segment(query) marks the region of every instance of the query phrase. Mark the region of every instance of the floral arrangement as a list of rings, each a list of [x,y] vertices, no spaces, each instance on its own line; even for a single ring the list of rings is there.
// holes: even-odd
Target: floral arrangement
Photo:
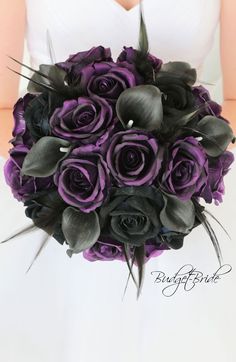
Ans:
[[[12,147],[9,151],[9,157],[4,168],[6,182],[10,187],[15,198],[24,203],[26,215],[31,218],[35,226],[43,229],[60,243],[68,245],[67,255],[81,253],[89,261],[114,259],[126,261],[133,279],[140,289],[142,278],[142,267],[148,259],[159,255],[166,249],[182,248],[184,239],[196,226],[203,224],[208,232],[220,259],[219,243],[200,202],[220,204],[224,193],[224,178],[233,161],[233,154],[226,149],[235,139],[228,121],[221,116],[221,106],[212,100],[208,91],[202,86],[194,86],[197,72],[187,62],[164,62],[148,52],[148,42],[145,25],[141,13],[139,49],[125,46],[117,59],[113,61],[110,49],[99,46],[70,56],[66,61],[50,65],[41,65],[39,70],[32,69],[33,75],[29,78],[28,93],[15,104],[13,112],[15,122],[11,141]],[[139,282],[135,280],[132,271],[133,262],[139,269]]]

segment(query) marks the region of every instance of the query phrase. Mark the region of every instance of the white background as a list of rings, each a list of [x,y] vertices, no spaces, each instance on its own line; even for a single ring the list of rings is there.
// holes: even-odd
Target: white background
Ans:
[[[149,262],[146,269],[143,292],[138,302],[135,298],[135,291],[131,282],[123,302],[122,295],[127,275],[126,265],[120,262],[108,263],[99,262],[89,263],[79,255],[69,259],[65,252],[65,248],[52,239],[32,268],[29,274],[24,273],[37,251],[44,234],[40,230],[0,246],[0,361],[9,362],[104,362],[108,361],[131,362],[171,362],[196,362],[215,361],[234,362],[236,357],[235,347],[236,303],[235,285],[236,281],[235,269],[236,243],[235,231],[236,177],[236,165],[226,179],[226,193],[224,203],[218,207],[211,205],[207,208],[223,223],[233,239],[228,239],[222,230],[213,222],[222,248],[224,262],[233,265],[233,271],[216,284],[198,285],[190,292],[186,292],[181,289],[171,298],[164,297],[161,292],[162,286],[155,284],[151,271],[161,270],[171,277],[183,264],[191,263],[205,274],[211,274],[219,267],[211,243],[202,227],[197,228],[186,240],[183,248],[177,251],[167,251],[160,257]],[[14,199],[2,176],[0,182],[0,240],[27,224],[31,221],[25,217],[23,206]],[[204,80],[216,83],[212,97],[220,102],[222,98],[219,53],[219,28],[214,45],[205,63]],[[25,88],[25,83],[21,82],[21,93]],[[25,59],[29,59],[26,52]]]

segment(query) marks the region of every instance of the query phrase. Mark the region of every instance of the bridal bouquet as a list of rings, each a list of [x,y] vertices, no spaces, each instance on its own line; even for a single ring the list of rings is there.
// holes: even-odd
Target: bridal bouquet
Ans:
[[[11,188],[14,197],[25,204],[25,214],[32,219],[34,226],[41,228],[54,237],[59,243],[68,245],[67,255],[82,253],[88,261],[117,259],[126,261],[132,276],[140,289],[143,266],[148,259],[160,255],[164,249],[177,249],[183,246],[184,239],[196,226],[203,224],[210,236],[220,261],[220,250],[216,236],[206,216],[205,209],[201,202],[220,204],[224,193],[224,178],[233,160],[233,154],[226,150],[230,142],[234,142],[234,136],[228,121],[221,116],[221,106],[211,99],[208,91],[202,86],[196,86],[196,71],[187,63],[174,61],[166,63],[149,53],[146,29],[141,15],[139,48],[124,47],[117,59],[113,59],[110,49],[99,46],[71,55],[66,61],[50,65],[41,65],[39,70],[32,69],[33,75],[29,78],[28,93],[15,104],[13,113],[15,123],[10,142],[13,146],[9,151],[9,156],[4,169],[6,182]],[[139,282],[135,280],[132,271],[133,263],[139,268]]]

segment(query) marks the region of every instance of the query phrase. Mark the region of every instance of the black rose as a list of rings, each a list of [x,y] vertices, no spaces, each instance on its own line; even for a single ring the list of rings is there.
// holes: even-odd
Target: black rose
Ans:
[[[162,93],[163,116],[163,120],[161,132],[166,134],[174,134],[176,130],[180,128],[182,119],[185,115],[189,114],[194,111],[197,107],[195,103],[195,97],[192,91],[192,88],[185,76],[185,74],[179,74],[174,72],[162,71],[157,74],[156,81],[156,85],[160,90],[163,94]]]
[[[173,109],[182,110],[186,110],[190,109],[194,106],[195,102],[194,96],[192,92],[191,88],[181,77],[173,76],[169,74],[164,74],[158,77],[157,76],[156,84],[160,90],[164,93],[163,102],[163,106],[164,114],[169,112]]]
[[[164,244],[170,248],[174,249],[178,249],[182,247],[183,245],[185,234],[169,231],[168,229],[164,230],[166,228],[163,228],[161,234],[161,239]]]
[[[24,202],[24,206],[26,206],[25,213],[26,216],[32,219],[35,225],[54,237],[58,242],[62,244],[65,240],[63,233],[61,228],[62,214],[67,205],[61,198],[56,190],[51,190],[50,192],[46,191],[38,192],[33,195]]]
[[[27,127],[33,139],[36,141],[44,136],[50,136],[51,132],[49,120],[55,108],[60,107],[63,103],[64,99],[63,97],[51,92],[44,92],[34,98],[28,105],[25,111],[24,115]]]
[[[145,243],[145,241],[151,238],[155,238],[158,234],[161,228],[161,224],[159,218],[160,212],[163,206],[163,201],[161,193],[154,187],[126,187],[122,188],[113,188],[111,194],[110,199],[108,203],[104,204],[100,211],[100,221],[102,228],[102,232],[104,235],[108,235],[117,240],[123,243],[127,243],[131,245],[139,246]]]
[[[80,78],[81,70],[88,65],[92,64],[95,62],[113,62],[111,55],[111,51],[110,48],[104,48],[102,45],[97,47],[93,47],[88,50],[80,52],[70,55],[68,59],[64,62],[57,63],[56,65],[64,70],[67,74],[66,79],[69,85],[76,84]]]

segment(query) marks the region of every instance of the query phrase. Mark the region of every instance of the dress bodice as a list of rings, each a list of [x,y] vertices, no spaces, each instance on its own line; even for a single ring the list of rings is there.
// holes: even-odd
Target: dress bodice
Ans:
[[[47,45],[47,31],[50,35],[57,61],[63,61],[70,55],[82,50],[86,50],[94,46],[101,45],[111,48],[114,60],[121,51],[124,45],[137,47],[139,26],[139,9],[138,5],[127,11],[115,0],[69,0],[65,2],[61,0],[26,0],[27,10],[27,42],[32,64],[37,65],[41,63],[50,63],[49,51]],[[188,62],[201,73],[201,66],[212,45],[215,31],[219,19],[220,9],[220,0],[143,0],[144,15],[147,28],[150,46],[150,52],[160,58],[165,62],[173,60],[180,60]]]

